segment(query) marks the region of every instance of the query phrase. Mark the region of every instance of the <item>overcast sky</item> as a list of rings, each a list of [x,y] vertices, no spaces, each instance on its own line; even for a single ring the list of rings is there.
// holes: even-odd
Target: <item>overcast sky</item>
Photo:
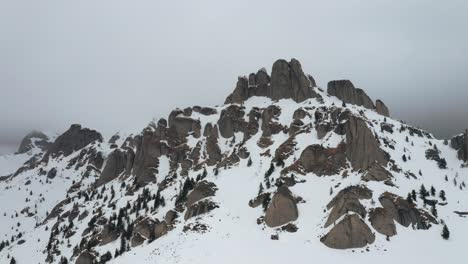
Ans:
[[[314,76],[319,85],[325,87],[328,81],[335,79],[351,79],[356,86],[363,88],[373,99],[382,98],[386,103],[394,116],[444,137],[461,132],[468,126],[467,104],[468,94],[468,1],[361,0],[325,1],[265,1],[237,0],[157,1],[83,0],[77,1],[49,0],[12,1],[0,0],[0,148],[0,152],[15,149],[21,138],[33,128],[52,132],[63,132],[73,122],[102,131],[106,137],[119,130],[139,131],[154,117],[165,117],[175,107],[221,104],[234,87],[238,75],[245,75],[265,66],[270,73],[272,63],[279,58],[296,58],[300,60],[304,70]]]

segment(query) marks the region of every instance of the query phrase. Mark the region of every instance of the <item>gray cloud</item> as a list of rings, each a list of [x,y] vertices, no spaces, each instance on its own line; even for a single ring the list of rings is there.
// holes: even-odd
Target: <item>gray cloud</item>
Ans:
[[[118,130],[138,131],[154,117],[165,117],[171,109],[195,104],[206,105],[221,104],[229,92],[234,88],[237,77],[264,67],[270,70],[272,62],[279,58],[297,58],[302,62],[304,70],[314,76],[320,85],[325,87],[328,80],[348,78],[375,98],[383,99],[396,117],[427,129],[440,136],[448,136],[462,131],[468,124],[466,105],[468,91],[465,87],[468,82],[468,44],[466,12],[468,8],[467,1],[356,1],[206,1],[155,1],[87,0],[70,2],[46,0],[42,1],[0,1],[0,142],[17,143],[23,135],[33,128],[49,131],[63,131],[72,123],[78,122],[104,132],[107,136]]]

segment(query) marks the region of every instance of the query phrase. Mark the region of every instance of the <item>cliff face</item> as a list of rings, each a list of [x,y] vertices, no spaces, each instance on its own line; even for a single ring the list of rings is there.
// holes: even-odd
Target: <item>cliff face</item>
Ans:
[[[330,256],[330,248],[337,250],[354,249],[359,256],[367,254],[362,263],[382,262],[381,251],[403,261],[407,258],[406,246],[393,243],[408,243],[416,256],[446,247],[457,248],[467,243],[463,236],[448,242],[439,237],[444,223],[460,235],[467,228],[461,217],[468,202],[465,189],[467,134],[455,137],[448,146],[428,133],[390,118],[388,108],[379,100],[375,103],[360,89],[347,80],[331,81],[326,92],[318,88],[313,78],[304,74],[298,61],[293,59],[288,62],[280,59],[273,64],[271,76],[264,70],[239,79],[235,89],[223,106],[176,109],[168,116],[148,125],[138,135],[128,135],[123,132],[106,142],[97,131],[74,125],[55,139],[36,134],[26,136],[18,154],[0,159],[0,166],[17,163],[22,164],[8,167],[0,179],[0,235],[0,263],[6,263],[12,255],[21,263],[132,263],[278,263],[308,259],[336,262],[343,261],[341,253]],[[359,258],[350,250],[344,260],[354,262]],[[465,258],[464,252],[452,252],[451,256],[458,261]],[[423,242],[406,241],[410,236]]]

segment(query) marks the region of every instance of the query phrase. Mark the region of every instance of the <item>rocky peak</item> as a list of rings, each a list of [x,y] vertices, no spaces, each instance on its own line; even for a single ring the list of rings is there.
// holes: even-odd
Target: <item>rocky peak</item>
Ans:
[[[463,161],[467,162],[468,160],[468,129],[466,129],[464,134],[460,134],[452,138],[450,142],[450,146],[454,149],[458,151],[458,158]]]
[[[288,99],[292,99],[297,102],[301,102],[309,98],[313,98],[317,96],[313,88],[315,85],[315,80],[311,77],[306,76],[302,70],[299,60],[293,59],[289,62],[285,60],[281,59],[275,62],[272,67],[272,72],[271,79],[264,68],[260,69],[256,74],[252,73],[248,77],[239,77],[235,89],[232,94],[228,96],[225,102],[226,104],[233,103],[241,103],[249,98],[253,96],[263,96],[273,99],[271,100]]]
[[[25,153],[29,151],[36,146],[37,146],[43,150],[46,149],[49,144],[48,140],[50,139],[43,133],[39,131],[33,130],[25,136],[22,140],[18,149],[16,153],[19,154]]]
[[[89,144],[96,141],[100,142],[104,141],[102,136],[99,132],[87,128],[83,128],[78,124],[73,124],[68,130],[61,135],[52,143],[48,149],[47,155],[57,156],[61,154],[65,156],[69,155],[75,151],[83,148]]]

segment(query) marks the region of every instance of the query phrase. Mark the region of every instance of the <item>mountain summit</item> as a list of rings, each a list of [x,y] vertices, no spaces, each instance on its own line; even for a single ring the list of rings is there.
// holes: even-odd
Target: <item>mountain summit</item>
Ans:
[[[172,111],[168,117],[152,122],[135,136],[121,131],[106,142],[99,132],[75,124],[57,138],[36,131],[26,136],[17,153],[0,157],[0,262],[80,264],[112,263],[308,263],[313,260],[320,262],[382,263],[409,262],[440,263],[449,255],[460,262],[468,258],[465,248],[467,241],[468,191],[465,184],[468,170],[468,130],[448,141],[438,140],[427,132],[391,118],[389,108],[380,100],[374,100],[348,80],[335,80],[328,83],[326,91],[317,86],[313,77],[304,73],[297,59],[275,61],[270,74],[263,68],[247,77],[239,77],[235,88],[222,106],[210,107],[195,106]]]

